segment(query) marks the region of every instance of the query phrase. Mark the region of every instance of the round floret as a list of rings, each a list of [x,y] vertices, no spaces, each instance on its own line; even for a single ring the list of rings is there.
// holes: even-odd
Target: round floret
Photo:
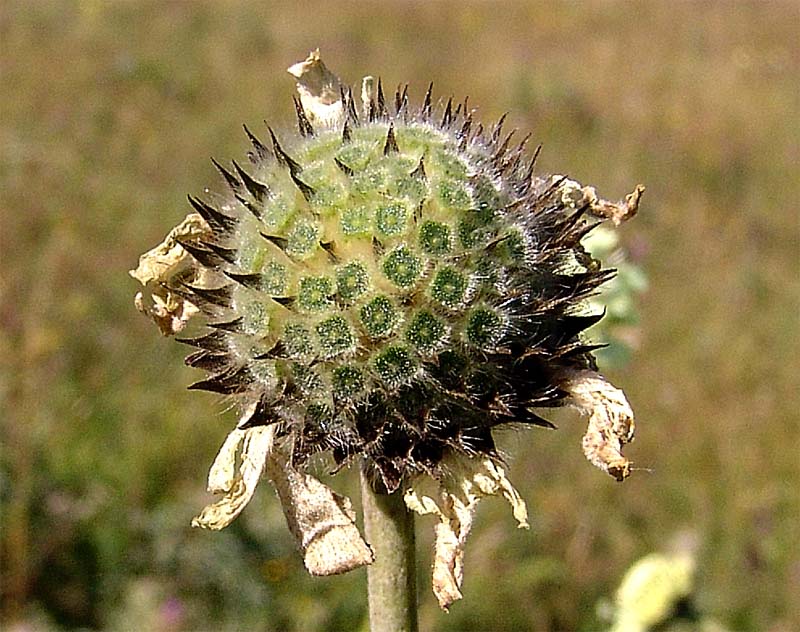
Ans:
[[[287,356],[291,358],[303,359],[311,356],[314,352],[314,344],[311,333],[303,324],[295,322],[288,322],[285,327],[281,341]]]
[[[384,337],[390,334],[395,328],[399,320],[399,315],[397,310],[390,299],[384,295],[380,295],[375,297],[362,307],[360,311],[360,320],[365,330],[370,337],[376,339]]]
[[[406,229],[406,223],[408,212],[404,204],[395,202],[396,203],[382,204],[377,208],[375,216],[375,221],[377,233],[384,237],[396,236],[404,233]]]
[[[452,266],[443,266],[436,271],[432,280],[430,287],[430,294],[434,301],[448,308],[456,308],[464,303],[469,285],[468,277],[462,272]]]
[[[365,381],[363,372],[357,365],[345,365],[333,369],[332,382],[333,393],[336,398],[345,400],[349,400],[358,396],[365,389]]]
[[[412,318],[406,330],[406,340],[419,352],[423,354],[428,354],[442,347],[446,343],[447,327],[443,321],[428,310],[424,310],[415,314]]]
[[[295,223],[289,231],[287,237],[287,241],[286,252],[299,259],[303,259],[311,256],[317,248],[319,240],[319,227],[316,223],[304,220]]]
[[[481,306],[470,311],[467,315],[465,334],[466,340],[472,345],[481,349],[488,349],[494,346],[500,339],[503,333],[503,319],[497,311],[489,307]]]
[[[397,287],[406,290],[412,288],[420,278],[422,271],[422,260],[406,246],[402,245],[390,252],[384,259],[382,265],[382,269],[386,277]]]
[[[353,348],[355,341],[354,335],[347,320],[340,315],[334,315],[318,323],[315,328],[317,334],[320,354],[324,358],[331,358],[351,350]]]
[[[418,239],[420,248],[423,253],[430,255],[438,256],[447,254],[452,251],[452,239],[450,227],[443,223],[432,221],[426,221],[420,226]]]
[[[331,297],[334,292],[333,280],[325,276],[317,276],[315,277],[304,277],[300,279],[297,300],[298,307],[302,310],[309,312],[319,312],[324,311],[332,305]]]
[[[338,268],[336,275],[337,293],[338,297],[343,301],[348,303],[352,302],[361,296],[368,290],[369,284],[369,276],[363,263],[358,261],[354,261]]]
[[[411,352],[408,348],[402,345],[392,345],[381,352],[375,357],[374,366],[379,377],[388,387],[394,388],[408,382],[414,377],[417,368]]]

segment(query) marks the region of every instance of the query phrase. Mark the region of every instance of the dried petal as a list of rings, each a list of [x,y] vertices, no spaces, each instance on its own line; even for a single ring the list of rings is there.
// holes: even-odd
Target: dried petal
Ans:
[[[304,554],[304,563],[310,574],[318,576],[340,574],[371,563],[374,559],[373,553],[360,534],[355,524],[355,513],[350,500],[337,494],[313,476],[299,472],[292,467],[288,456],[280,450],[275,450],[268,459],[267,474],[277,490],[288,525]]]
[[[178,226],[171,230],[163,242],[140,257],[138,267],[128,273],[140,282],[149,292],[149,302],[142,291],[136,294],[134,301],[137,310],[149,317],[157,324],[163,335],[172,335],[184,329],[189,319],[199,311],[193,304],[166,288],[170,281],[188,268],[192,261],[192,257],[178,242],[182,239],[190,240],[202,238],[211,235],[211,229],[199,214],[190,213]]]
[[[275,431],[275,425],[253,427],[243,430],[237,428],[228,435],[209,473],[208,492],[224,495],[222,499],[205,507],[199,515],[192,520],[191,526],[219,530],[229,525],[239,514],[251,499],[265,467],[267,457],[272,449]],[[234,475],[237,449],[241,443],[240,464],[238,474]]]
[[[554,175],[551,179],[552,183],[560,182],[558,190],[562,201],[569,206],[577,208],[589,203],[589,211],[597,217],[611,220],[616,226],[630,219],[637,213],[640,199],[646,188],[642,185],[637,185],[632,193],[626,196],[624,201],[612,202],[600,198],[594,186],[584,186],[577,182],[559,175]]]
[[[584,413],[589,415],[588,429],[582,441],[584,453],[590,462],[620,481],[624,480],[630,473],[630,463],[621,453],[622,446],[633,440],[635,427],[633,412],[623,392],[611,384],[601,375],[593,371],[582,370],[562,374],[562,387],[570,393],[571,403]]]
[[[471,528],[475,509],[480,499],[487,496],[503,495],[511,505],[519,528],[529,528],[526,504],[508,480],[503,469],[496,460],[489,458],[480,459],[453,458],[447,463],[448,477],[439,481],[438,500],[428,495],[423,495],[414,487],[407,489],[404,499],[408,508],[422,515],[432,514],[438,516],[440,520],[435,529],[435,544],[432,586],[440,606],[446,611],[452,603],[462,597],[460,590],[463,578],[463,559],[465,542]]]
[[[343,117],[343,108],[341,100],[340,80],[323,64],[318,49],[310,53],[306,60],[296,63],[286,70],[297,79],[296,87],[304,110],[312,124],[324,127],[335,127],[340,123]]]

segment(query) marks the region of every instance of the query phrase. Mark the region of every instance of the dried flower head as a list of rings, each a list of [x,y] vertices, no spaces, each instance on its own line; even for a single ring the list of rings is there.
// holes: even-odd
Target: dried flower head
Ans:
[[[411,106],[404,87],[387,99],[380,82],[365,79],[360,104],[314,54],[288,70],[297,78],[300,98],[295,100],[299,134],[280,136],[269,129],[267,143],[245,128],[252,145],[248,168],[216,164],[228,189],[222,195],[188,198],[196,213],[159,250],[143,260],[136,277],[153,289],[151,308],[140,294],[136,304],[156,319],[165,333],[176,333],[198,309],[204,316],[205,332],[180,341],[197,349],[185,361],[209,374],[191,387],[228,395],[244,413],[213,467],[208,489],[225,495],[196,519],[196,525],[221,529],[245,506],[262,471],[274,481],[312,573],[338,572],[372,560],[368,547],[355,545],[331,564],[310,561],[309,553],[320,541],[359,542],[348,504],[303,471],[312,454],[328,453],[338,469],[355,461],[367,469],[376,488],[390,494],[402,488],[410,508],[439,515],[443,524],[437,546],[438,594],[444,607],[460,595],[460,557],[475,502],[483,495],[502,494],[512,502],[521,526],[526,525],[524,505],[505,477],[492,435],[494,428],[509,424],[553,425],[536,411],[572,403],[591,416],[583,450],[594,464],[622,481],[631,468],[619,450],[633,435],[633,417],[624,395],[596,373],[592,345],[581,334],[604,316],[589,309],[589,299],[614,275],[584,249],[580,241],[598,224],[609,219],[616,223],[635,214],[642,188],[615,205],[565,177],[535,175],[533,157],[503,129],[503,119],[487,130],[475,121],[466,101],[435,107],[429,89],[420,108]],[[438,499],[417,492],[419,475],[427,475],[440,486]],[[336,529],[322,529],[308,516],[323,515]],[[242,466],[235,473],[237,449]]]

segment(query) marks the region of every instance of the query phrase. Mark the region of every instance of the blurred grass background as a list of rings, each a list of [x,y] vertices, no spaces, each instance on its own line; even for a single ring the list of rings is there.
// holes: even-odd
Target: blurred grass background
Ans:
[[[198,375],[182,365],[183,348],[164,338],[131,305],[136,285],[126,272],[187,213],[186,193],[221,185],[207,157],[239,158],[247,151],[241,123],[259,130],[262,118],[283,129],[293,124],[291,79],[283,70],[319,45],[329,65],[348,82],[379,73],[388,87],[408,81],[417,100],[432,79],[438,95],[467,95],[487,122],[510,110],[510,122],[543,143],[541,171],[566,173],[616,200],[641,181],[648,186],[639,218],[622,229],[623,242],[650,277],[651,291],[643,298],[640,347],[629,366],[610,375],[634,403],[640,429],[627,454],[645,469],[620,486],[587,464],[579,451],[583,422],[570,414],[559,417],[560,430],[509,433],[502,439],[512,459],[510,475],[532,510],[533,529],[518,533],[504,502],[485,501],[467,548],[464,598],[446,616],[434,605],[428,570],[433,521],[419,519],[421,621],[423,630],[602,630],[595,604],[611,594],[630,563],[688,531],[699,540],[697,606],[733,630],[783,632],[800,629],[800,468],[798,401],[799,226],[800,6],[795,2],[294,2],[73,2],[8,0],[0,6],[0,391],[2,536],[2,625],[17,630],[97,628],[111,630],[365,630],[365,573],[316,580],[305,575],[274,497],[265,485],[237,523],[221,534],[190,530],[189,520],[205,503],[206,470],[233,421],[216,397],[184,390]],[[357,500],[354,472],[333,481]]]

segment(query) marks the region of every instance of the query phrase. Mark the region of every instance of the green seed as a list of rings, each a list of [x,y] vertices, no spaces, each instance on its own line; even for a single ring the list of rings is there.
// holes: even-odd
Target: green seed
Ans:
[[[451,266],[446,266],[437,270],[431,283],[430,290],[430,294],[433,300],[446,307],[451,308],[455,308],[463,304],[469,284],[467,277],[455,268]]]
[[[333,282],[330,278],[322,276],[323,277],[304,277],[300,279],[297,299],[298,307],[307,312],[319,312],[324,311],[333,305],[331,298],[334,292]]]
[[[333,371],[332,382],[333,392],[334,396],[340,399],[351,399],[357,396],[364,390],[365,384],[364,376],[361,370],[355,365],[346,365],[338,367]]]
[[[404,205],[397,203],[382,205],[377,208],[375,216],[376,228],[378,234],[384,237],[396,236],[405,232],[408,212]]]
[[[468,342],[473,345],[482,349],[491,348],[498,341],[502,334],[502,319],[496,311],[487,307],[478,307],[470,312],[467,317],[467,323],[465,329],[465,335]]]

